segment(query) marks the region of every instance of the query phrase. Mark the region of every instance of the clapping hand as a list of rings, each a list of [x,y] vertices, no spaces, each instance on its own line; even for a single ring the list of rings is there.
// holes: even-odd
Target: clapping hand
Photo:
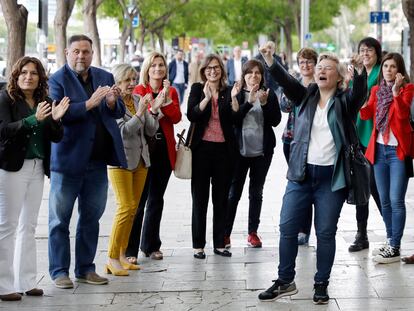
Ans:
[[[257,85],[254,85],[250,91],[248,98],[248,102],[251,104],[254,104],[255,100],[256,101],[258,97],[258,92],[257,92],[259,88],[259,84],[255,84]]]
[[[86,106],[87,110],[89,110],[93,108],[98,106],[108,93],[111,88],[108,86],[99,86],[92,95],[86,102]]]
[[[116,102],[121,92],[119,88],[115,85],[111,86],[113,87],[110,87],[106,95],[106,102],[108,106],[110,109],[114,109]]]
[[[204,86],[203,91],[206,99],[209,100],[211,99],[212,95],[212,93],[210,87],[210,83],[207,81]]]
[[[138,105],[138,109],[136,113],[137,118],[138,117],[144,114],[146,109],[148,109],[148,105],[151,103],[152,95],[149,93],[142,97],[141,97]],[[153,106],[152,105],[152,110],[154,110]]]
[[[261,89],[257,92],[259,100],[261,105],[264,106],[267,102],[268,97],[269,93],[269,90],[271,89],[267,89],[267,91]]]
[[[237,82],[235,82],[231,91],[231,97],[233,98],[235,97],[240,93],[241,89],[241,84],[238,80]]]
[[[57,106],[56,104],[56,101],[53,101],[52,106],[51,114],[54,121],[58,121],[63,117],[67,110],[68,110],[70,101],[69,97],[67,97],[65,96],[60,102]]]
[[[52,113],[50,104],[45,101],[38,103],[35,116],[37,121],[40,122],[44,120]]]

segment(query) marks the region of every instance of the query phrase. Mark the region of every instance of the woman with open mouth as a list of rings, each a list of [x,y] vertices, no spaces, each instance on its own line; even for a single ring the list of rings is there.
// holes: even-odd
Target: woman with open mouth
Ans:
[[[283,87],[285,95],[297,106],[294,138],[291,144],[289,165],[287,174],[288,182],[282,204],[280,219],[279,261],[278,276],[271,287],[259,295],[261,301],[272,301],[281,297],[295,295],[298,291],[294,282],[295,274],[295,262],[298,250],[297,238],[302,220],[306,217],[309,204],[314,205],[314,219],[317,242],[316,258],[317,264],[317,271],[314,277],[314,288],[313,303],[318,304],[325,304],[330,301],[327,289],[336,251],[335,237],[340,213],[348,192],[344,173],[342,148],[345,142],[339,133],[344,132],[345,124],[354,122],[357,113],[365,100],[367,86],[366,72],[363,67],[355,69],[353,88],[346,91],[342,89],[346,70],[335,55],[327,53],[320,55],[315,70],[315,83],[309,84],[307,88],[287,73],[283,67],[273,59],[268,49],[262,47],[261,51],[272,77]]]

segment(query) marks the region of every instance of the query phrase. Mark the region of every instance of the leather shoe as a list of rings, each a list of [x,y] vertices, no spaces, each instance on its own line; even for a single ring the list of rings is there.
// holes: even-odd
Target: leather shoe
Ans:
[[[88,273],[84,276],[81,276],[77,277],[77,282],[84,283],[86,283],[94,285],[103,285],[108,284],[108,279],[100,276],[95,272],[93,271]],[[127,274],[129,272],[125,270]]]
[[[206,255],[204,251],[201,251],[193,254],[194,258],[199,259],[205,259],[206,257]]]
[[[25,292],[26,295],[29,296],[43,296],[44,292],[42,289],[35,288]]]
[[[409,264],[414,264],[414,255],[410,255],[412,256],[404,257],[401,259],[404,263]]]
[[[23,298],[22,297],[19,293],[10,293],[12,294],[0,295],[0,300],[5,301],[19,301]]]
[[[214,248],[214,253],[221,256],[226,257],[231,257],[232,255],[233,254],[226,249],[222,251],[218,250],[219,249]]]

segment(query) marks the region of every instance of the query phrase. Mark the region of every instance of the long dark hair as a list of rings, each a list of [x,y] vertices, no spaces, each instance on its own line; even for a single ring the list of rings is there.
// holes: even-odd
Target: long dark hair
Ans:
[[[36,103],[41,102],[45,100],[48,93],[47,76],[44,68],[42,64],[38,58],[32,57],[24,56],[17,61],[13,66],[7,86],[7,91],[11,98],[15,101],[20,100],[24,100],[25,96],[18,85],[18,79],[21,73],[23,67],[29,63],[33,63],[36,67],[37,72],[39,76],[39,80],[38,85],[34,92],[33,97]]]
[[[383,74],[382,70],[383,68],[384,62],[388,60],[393,59],[397,65],[398,73],[401,73],[404,77],[404,83],[408,83],[410,82],[410,78],[406,70],[404,61],[403,57],[398,53],[393,52],[386,54],[383,58],[381,64],[380,71],[378,79],[378,85],[380,85],[380,84],[383,79]]]
[[[243,65],[241,79],[243,89],[245,87],[246,87],[245,79],[245,75],[251,73],[254,68],[257,66],[262,77],[260,82],[259,84],[259,88],[260,90],[263,86],[265,81],[264,74],[264,69],[263,64],[259,61],[255,59],[250,59],[252,60],[249,60]]]

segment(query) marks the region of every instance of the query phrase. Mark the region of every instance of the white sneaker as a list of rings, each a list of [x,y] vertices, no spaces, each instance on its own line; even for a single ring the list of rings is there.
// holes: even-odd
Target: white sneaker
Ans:
[[[390,246],[389,245],[386,249],[376,256],[375,256],[373,260],[378,263],[389,264],[387,263],[398,262],[400,261],[400,252],[399,248]]]
[[[383,244],[384,245],[378,248],[375,248],[372,252],[372,256],[376,256],[380,254],[382,252],[387,248],[389,247],[389,242],[388,240]]]

